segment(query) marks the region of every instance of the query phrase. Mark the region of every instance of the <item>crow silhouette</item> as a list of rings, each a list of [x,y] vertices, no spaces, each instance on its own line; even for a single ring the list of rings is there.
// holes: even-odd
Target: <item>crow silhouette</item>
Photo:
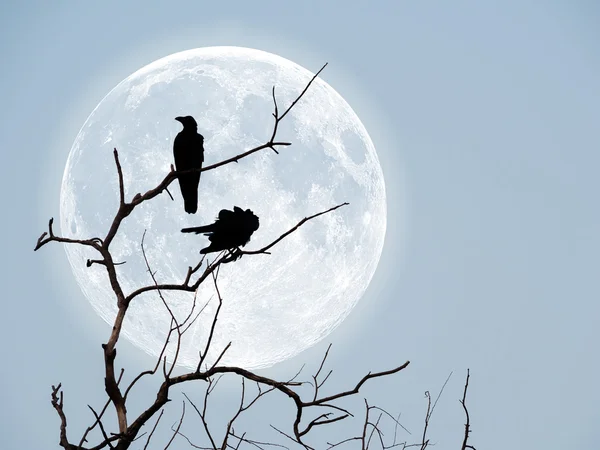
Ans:
[[[192,116],[174,118],[183,125],[183,129],[176,135],[173,145],[173,151],[175,163],[175,167],[177,171],[182,171],[194,169],[200,169],[204,160],[204,146],[203,148],[204,137],[197,132],[197,124],[195,120]],[[198,202],[198,188],[200,177],[200,172],[196,172],[178,176],[181,193],[184,201],[184,208],[187,213],[194,214],[197,212]]]
[[[221,210],[215,222],[209,225],[182,229],[181,232],[186,233],[194,233],[198,234],[203,233],[207,236],[211,244],[199,252],[203,254],[225,250],[232,250],[246,245],[250,240],[251,235],[259,228],[259,218],[249,209],[243,210],[235,205],[233,211],[225,209]]]

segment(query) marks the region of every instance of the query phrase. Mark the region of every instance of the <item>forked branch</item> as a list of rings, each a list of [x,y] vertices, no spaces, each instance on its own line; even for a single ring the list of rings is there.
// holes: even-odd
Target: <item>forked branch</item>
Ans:
[[[237,374],[242,380],[242,396],[238,409],[228,422],[220,448],[238,448],[244,443],[256,447],[267,446],[286,447],[250,439],[246,433],[236,433],[233,426],[241,415],[269,392],[277,392],[292,400],[297,409],[290,433],[280,432],[307,449],[311,448],[303,440],[315,428],[338,422],[352,416],[351,412],[335,404],[336,400],[355,395],[368,380],[397,373],[408,366],[408,361],[394,369],[366,374],[349,390],[325,396],[320,395],[320,390],[331,374],[331,370],[322,380],[320,377],[329,348],[314,378],[314,392],[305,400],[298,390],[304,383],[295,380],[296,376],[286,381],[279,381],[239,367],[218,365],[230,344],[226,346],[211,367],[202,367],[209,351],[223,300],[217,284],[218,272],[221,265],[236,260],[243,255],[268,254],[272,248],[307,222],[345,206],[346,202],[306,217],[261,249],[245,251],[238,250],[218,255],[214,261],[205,263],[204,256],[195,267],[189,267],[184,280],[179,284],[159,282],[147,259],[142,238],[142,252],[152,283],[125,294],[117,275],[116,266],[122,263],[113,261],[110,246],[124,221],[137,206],[158,196],[180,175],[193,172],[206,172],[243,159],[264,149],[270,149],[277,153],[279,148],[291,145],[291,143],[276,140],[279,125],[304,95],[327,64],[325,64],[312,78],[301,92],[281,114],[273,86],[274,122],[270,138],[263,144],[203,168],[177,172],[172,167],[156,187],[127,199],[122,167],[117,148],[113,151],[118,183],[118,208],[104,238],[78,239],[56,236],[53,230],[53,218],[48,222],[48,230],[38,238],[34,251],[51,242],[92,247],[100,256],[95,259],[88,259],[87,266],[99,265],[105,268],[118,308],[108,341],[103,345],[105,366],[105,389],[109,400],[99,412],[89,406],[95,420],[87,429],[78,445],[70,444],[67,435],[67,421],[63,406],[63,395],[60,384],[52,389],[51,402],[60,419],[60,445],[66,450],[101,450],[106,447],[116,450],[127,450],[135,440],[144,435],[139,432],[156,413],[160,412],[143,448],[147,448],[163,415],[164,407],[169,401],[170,388],[181,383],[197,380],[207,383],[203,408],[199,409],[184,393],[186,398],[200,417],[213,450],[219,448],[206,420],[206,406],[209,394],[214,391],[220,376],[227,374]],[[120,385],[123,368],[117,380],[115,366],[116,348],[127,312],[132,300],[143,293],[156,291],[171,318],[169,331],[155,367],[136,375],[123,392]],[[184,291],[195,292],[210,276],[213,281],[219,302],[210,333],[195,370],[181,375],[173,375],[173,369],[177,362],[182,336],[198,316],[194,313],[196,296],[188,317],[182,322],[178,321],[163,296],[163,291]],[[142,377],[155,375],[162,361],[162,381],[154,399],[134,420],[129,421],[126,405],[128,394]],[[103,417],[110,403],[115,407],[119,432],[110,433]],[[175,332],[177,336],[177,346],[169,371],[165,352],[170,338]],[[85,447],[88,434],[98,426],[103,440],[95,446]],[[180,430],[185,414],[185,401],[178,424],[172,428],[173,433],[165,449],[170,446],[177,436],[183,436]],[[246,380],[256,383],[258,393],[248,402],[246,392]],[[378,418],[374,423],[367,420],[374,427],[371,436],[381,436]],[[306,419],[308,409],[326,408],[327,413],[320,409],[314,418]]]

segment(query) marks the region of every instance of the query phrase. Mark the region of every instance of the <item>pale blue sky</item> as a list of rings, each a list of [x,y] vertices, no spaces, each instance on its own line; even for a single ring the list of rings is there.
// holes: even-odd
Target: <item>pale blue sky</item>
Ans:
[[[219,2],[211,7],[202,2],[182,0],[176,3],[131,1],[77,2],[4,2],[0,9],[0,114],[1,184],[6,204],[2,222],[2,271],[3,299],[0,427],[3,449],[58,448],[58,419],[49,402],[50,385],[63,381],[72,437],[90,422],[87,403],[98,406],[103,398],[101,346],[110,328],[94,314],[72,277],[64,251],[57,244],[35,254],[32,250],[49,217],[58,217],[60,180],[72,142],[89,113],[109,90],[138,68],[165,55],[190,48],[215,45],[247,46],[276,53],[315,71],[327,60],[330,64],[323,76],[354,108],[375,142],[385,175],[389,205],[388,230],[382,261],[364,298],[343,325],[314,348],[263,373],[276,376],[291,374],[305,361],[314,366],[330,341],[334,343],[330,363],[335,370],[332,388],[349,386],[363,371],[381,370],[411,359],[409,369],[366,390],[371,399],[394,412],[402,412],[403,423],[418,436],[425,411],[424,390],[437,391],[450,371],[455,371],[434,417],[430,434],[440,449],[459,448],[464,418],[458,402],[467,366],[472,374],[469,402],[473,428],[471,443],[480,449],[598,449],[600,413],[599,296],[600,210],[598,206],[600,154],[600,7],[593,1],[502,1],[256,2]],[[118,356],[132,372],[147,369],[152,360],[123,340]],[[182,395],[173,393],[176,409]]]

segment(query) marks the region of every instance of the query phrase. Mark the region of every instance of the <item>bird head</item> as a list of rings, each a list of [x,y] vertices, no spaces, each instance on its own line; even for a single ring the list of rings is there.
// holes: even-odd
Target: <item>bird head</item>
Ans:
[[[191,116],[179,116],[174,119],[179,122],[183,125],[184,129],[187,128],[193,128],[197,129],[197,123],[193,117]]]

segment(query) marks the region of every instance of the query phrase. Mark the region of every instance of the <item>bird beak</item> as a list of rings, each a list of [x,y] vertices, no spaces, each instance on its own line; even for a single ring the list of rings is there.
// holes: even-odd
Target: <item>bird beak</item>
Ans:
[[[173,120],[180,121],[178,122],[183,123],[183,117],[179,116],[177,117]]]

